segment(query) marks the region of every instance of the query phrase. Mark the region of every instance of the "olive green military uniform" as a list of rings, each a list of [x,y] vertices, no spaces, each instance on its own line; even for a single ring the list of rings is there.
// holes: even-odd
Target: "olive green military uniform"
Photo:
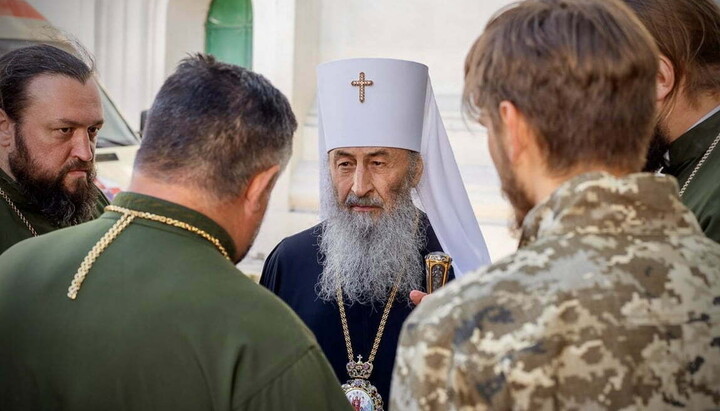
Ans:
[[[109,211],[96,220],[20,243],[0,256],[0,410],[24,410],[193,410],[349,410],[349,404],[313,336],[287,306],[268,291],[246,278],[210,241],[190,231],[150,220],[134,219],[97,259],[79,290],[76,301],[66,296],[73,276],[88,252],[121,216]],[[172,218],[199,228],[219,240],[230,256],[234,254],[234,245],[227,232],[206,216],[178,205],[138,194],[120,193],[112,204]]]
[[[35,205],[31,204],[25,199],[18,186],[4,171],[0,169],[0,187],[10,199],[24,217],[39,235],[53,231],[59,228],[56,224],[47,219],[38,209]],[[0,196],[0,254],[15,244],[33,236],[27,225],[23,222],[18,213],[14,211],[5,199]],[[97,208],[92,218],[96,218],[102,214],[104,207],[109,204],[107,199],[98,189]]]
[[[683,203],[695,214],[702,229],[706,235],[717,242],[720,242],[720,147],[716,147],[706,159],[686,188],[682,198]],[[672,143],[669,149],[669,166],[662,171],[677,178],[678,182],[681,187],[687,180],[707,150],[720,133],[720,110],[685,133]]]
[[[587,173],[565,183],[545,202],[535,207],[524,221],[520,248],[516,253],[480,271],[459,279],[425,299],[407,321],[401,336],[391,390],[392,410],[605,410],[670,409],[707,410],[720,408],[720,245],[704,236],[691,212],[680,203],[676,181],[670,177],[636,173],[620,179],[603,173]]]

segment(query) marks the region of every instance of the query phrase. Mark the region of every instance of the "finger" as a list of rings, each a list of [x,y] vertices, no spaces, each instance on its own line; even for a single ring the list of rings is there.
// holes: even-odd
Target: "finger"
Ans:
[[[410,292],[410,298],[412,302],[416,305],[420,304],[420,303],[425,296],[427,296],[427,293],[422,292],[418,290],[414,290]]]

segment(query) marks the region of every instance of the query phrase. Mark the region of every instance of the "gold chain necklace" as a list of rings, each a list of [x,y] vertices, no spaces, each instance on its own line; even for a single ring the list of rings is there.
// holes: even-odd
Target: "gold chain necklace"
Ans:
[[[349,328],[345,311],[341,288],[338,288],[337,297],[348,358],[349,361],[346,367],[348,374],[351,379],[347,383],[342,385],[342,387],[350,403],[358,409],[364,404],[370,405],[370,410],[377,411],[383,411],[383,401],[376,388],[368,381],[373,370],[373,364],[385,327],[390,311],[398,290],[398,282],[396,281],[384,310],[374,342],[368,359],[364,363],[362,360],[362,355],[358,355],[358,360],[355,361],[349,332]]]
[[[139,218],[158,222],[183,229],[194,233],[202,237],[212,243],[227,260],[230,260],[229,255],[218,239],[205,231],[182,221],[159,215],[125,208],[113,205],[105,206],[105,211],[110,211],[122,214],[122,216],[103,236],[93,247],[82,262],[75,275],[68,290],[67,296],[71,299],[76,299],[81,286],[93,264],[100,255],[119,235],[135,218]]]
[[[720,142],[720,132],[715,139],[706,151],[685,182],[679,192],[679,196],[682,198],[684,193],[688,186],[695,176],[695,175],[707,159],[714,149],[716,145]]]
[[[37,238],[38,234],[33,227],[14,203],[5,192],[1,187],[0,189],[0,194],[6,202],[10,208],[14,211],[19,218],[26,226],[32,235],[32,236]]]

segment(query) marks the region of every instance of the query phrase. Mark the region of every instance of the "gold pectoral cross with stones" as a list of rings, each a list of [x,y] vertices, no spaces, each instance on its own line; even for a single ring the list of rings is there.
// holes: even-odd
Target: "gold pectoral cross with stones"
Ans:
[[[351,85],[354,86],[359,87],[359,101],[364,104],[365,98],[365,86],[373,86],[373,80],[365,80],[365,73],[360,71],[359,75],[359,79],[351,81]]]

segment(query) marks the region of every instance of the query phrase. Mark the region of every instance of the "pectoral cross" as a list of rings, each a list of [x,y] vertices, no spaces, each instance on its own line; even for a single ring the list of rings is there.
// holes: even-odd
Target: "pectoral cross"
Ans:
[[[351,81],[351,85],[359,87],[359,101],[364,104],[365,98],[365,87],[373,85],[373,80],[365,80],[365,73],[360,71],[359,76],[359,80],[355,80]]]

